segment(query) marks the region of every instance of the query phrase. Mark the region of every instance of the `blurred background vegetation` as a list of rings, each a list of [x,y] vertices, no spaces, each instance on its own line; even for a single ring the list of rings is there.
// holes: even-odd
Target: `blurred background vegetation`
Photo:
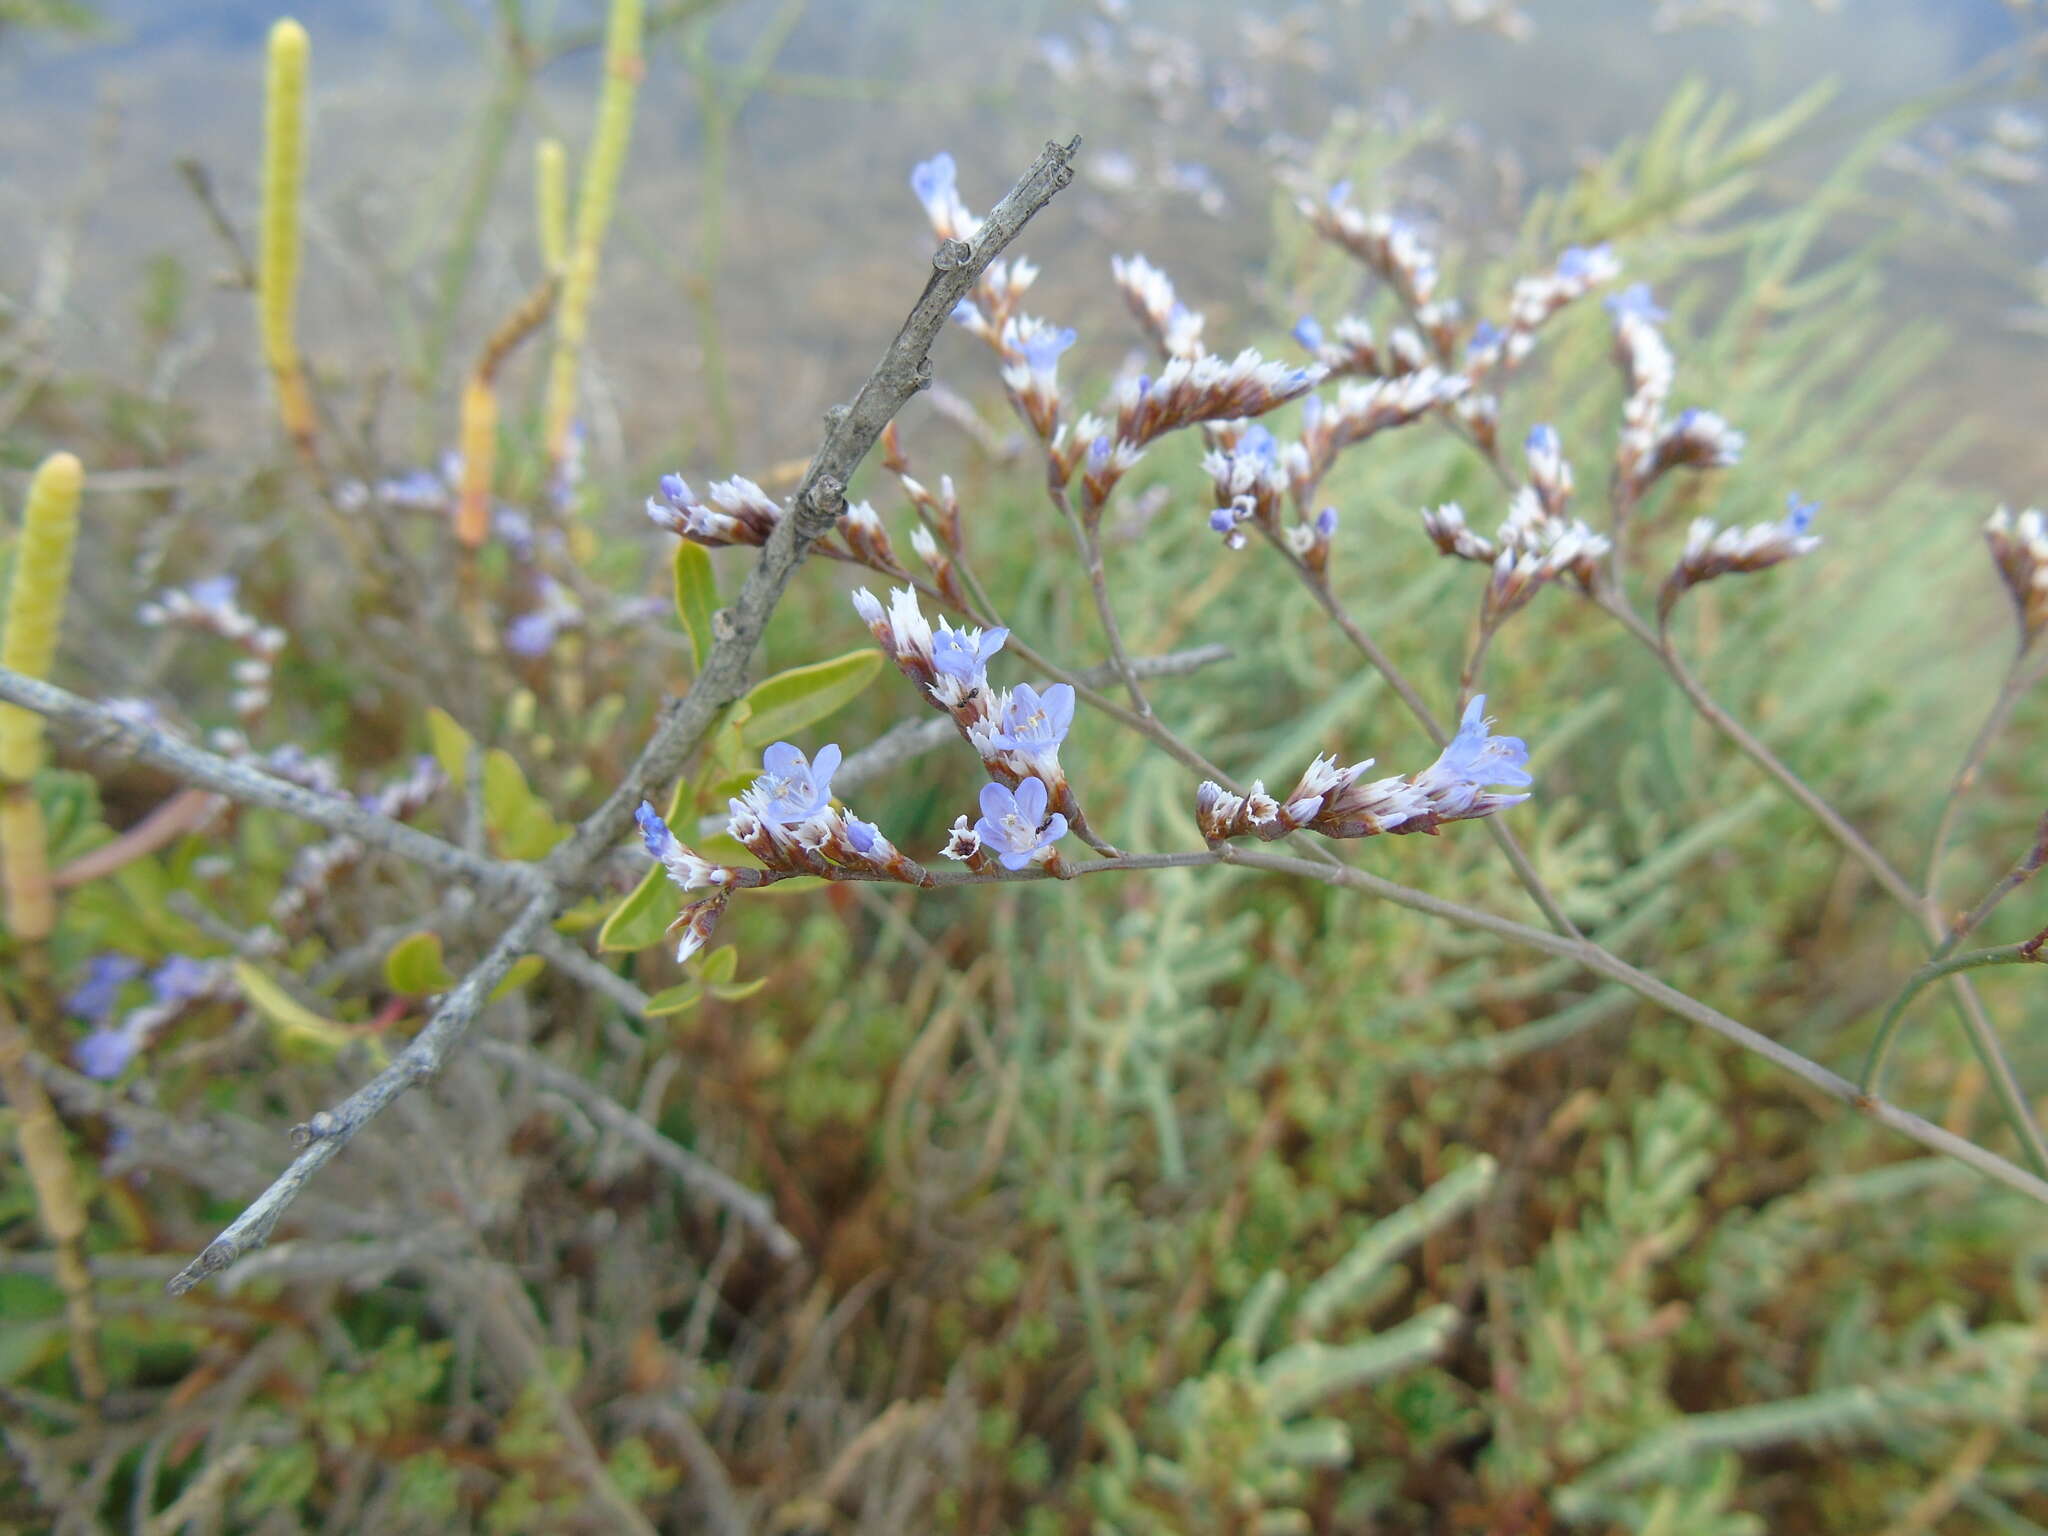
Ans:
[[[36,1041],[87,1205],[105,1396],[82,1394],[29,1180],[0,1172],[0,1525],[24,1531],[1221,1531],[2040,1532],[2048,1529],[2048,1227],[2038,1206],[1872,1127],[1730,1047],[1580,974],[1349,892],[1214,870],[930,895],[855,884],[736,902],[721,982],[654,1016],[551,965],[489,1009],[474,1051],[350,1145],[247,1266],[174,1301],[161,1286],[283,1163],[286,1130],[369,1074],[438,988],[413,933],[433,930],[457,973],[490,939],[489,917],[391,858],[307,858],[323,838],[270,812],[232,812],[65,893],[46,960],[66,996],[104,955],[239,961],[106,1082],[64,1067],[89,1027],[72,1008]],[[1825,503],[1819,555],[1692,598],[1680,642],[1713,688],[1907,869],[1919,869],[1945,786],[2001,681],[2011,620],[1977,530],[1992,505],[2039,494],[2043,215],[2035,8],[1986,4],[1551,4],[1501,5],[945,5],[903,0],[650,3],[635,123],[579,375],[580,476],[560,490],[542,441],[546,335],[500,370],[495,533],[471,560],[449,530],[460,395],[488,338],[548,271],[534,216],[536,145],[557,138],[580,181],[602,69],[603,8],[570,0],[303,6],[313,56],[298,335],[321,421],[317,472],[281,433],[253,302],[267,5],[0,5],[0,482],[11,510],[46,453],[74,451],[89,474],[58,681],[96,698],[148,697],[195,735],[237,720],[234,648],[135,612],[166,589],[232,573],[242,608],[287,636],[251,749],[327,759],[350,791],[375,792],[437,749],[454,782],[417,808],[421,825],[517,855],[599,801],[693,662],[643,500],[658,473],[746,474],[784,491],[917,292],[931,240],[903,176],[941,147],[985,208],[1049,136],[1085,135],[1079,178],[1021,242],[1046,271],[1029,307],[1082,333],[1066,369],[1087,402],[1142,346],[1108,278],[1109,254],[1144,249],[1207,316],[1209,345],[1291,357],[1294,317],[1383,304],[1293,210],[1293,190],[1350,177],[1362,202],[1427,216],[1455,291],[1484,313],[1565,245],[1605,239],[1669,307],[1681,402],[1713,406],[1749,435],[1741,467],[1666,489],[1644,519],[1645,571],[1662,570],[1692,516],[1766,520],[1792,490]],[[1562,593],[1518,618],[1489,657],[1491,711],[1532,746],[1539,793],[1511,821],[1575,920],[1632,962],[1841,1071],[1925,947],[1856,865],[1695,717],[1646,654]],[[1238,776],[1285,783],[1320,749],[1419,768],[1428,742],[1275,561],[1218,547],[1193,444],[1172,443],[1134,473],[1109,542],[1116,603],[1136,653],[1222,641],[1233,659],[1153,689],[1160,715]],[[1104,656],[1086,587],[981,350],[955,335],[900,430],[917,474],[956,477],[982,573],[1020,635],[1066,664]],[[1457,498],[1485,529],[1505,507],[1486,466],[1448,433],[1414,426],[1340,462],[1335,585],[1442,709],[1454,698],[1477,588],[1420,536],[1416,508]],[[1553,421],[1594,499],[1622,392],[1591,302],[1558,318],[1506,398],[1504,441]],[[1181,767],[1085,712],[1063,757],[1095,819],[1124,847],[1190,847],[1192,783]],[[2026,849],[2042,805],[2040,698],[2025,701],[1963,819],[1946,888],[1977,893]],[[136,826],[178,788],[154,772],[67,749],[35,781],[58,867]],[[1929,1002],[1898,1055],[1892,1096],[1961,1133],[2013,1150],[1954,1020]],[[1376,874],[1533,921],[1534,911],[1478,828],[1364,847]],[[615,1105],[770,1197],[805,1258],[782,1264],[621,1133]],[[857,806],[918,857],[974,799],[976,764],[951,750],[862,789]],[[763,674],[864,645],[843,570],[803,571],[767,637]],[[2048,1103],[2048,1003],[2021,969],[1984,980],[2022,1082]],[[886,676],[803,738],[862,746],[915,709]],[[645,995],[686,984],[661,945],[598,960]],[[1987,942],[2040,926],[2031,889],[2003,909]],[[873,466],[855,488],[905,527],[894,486]],[[9,990],[37,982],[9,939]],[[729,594],[750,556],[714,557]],[[571,915],[584,945],[609,902]]]

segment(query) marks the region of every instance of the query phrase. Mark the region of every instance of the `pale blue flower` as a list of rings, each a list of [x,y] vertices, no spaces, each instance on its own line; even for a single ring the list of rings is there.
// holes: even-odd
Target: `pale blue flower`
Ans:
[[[1325,336],[1323,328],[1317,319],[1311,315],[1304,315],[1296,323],[1292,331],[1293,337],[1303,348],[1312,352],[1318,352],[1323,347]]]
[[[993,740],[996,747],[1031,757],[1048,758],[1056,754],[1071,725],[1075,710],[1075,691],[1069,684],[1053,684],[1042,695],[1029,684],[1020,684],[1012,691]]]
[[[982,815],[974,827],[985,850],[994,853],[1006,870],[1022,870],[1067,834],[1067,819],[1057,812],[1047,817],[1048,792],[1045,785],[1036,777],[1024,779],[1014,791],[994,781],[983,786],[978,800]]]
[[[1655,303],[1649,284],[1638,282],[1608,297],[1604,302],[1606,309],[1618,321],[1633,317],[1655,325],[1668,318],[1667,313]]]
[[[875,825],[864,821],[847,812],[841,819],[849,841],[861,854],[871,853],[886,843]]]
[[[72,1048],[72,1060],[84,1075],[102,1081],[110,1081],[120,1076],[136,1053],[138,1042],[132,1033],[124,1029],[103,1028],[93,1031]]]
[[[1612,266],[1612,246],[1604,242],[1591,248],[1572,246],[1562,252],[1556,264],[1556,272],[1559,277],[1574,281],[1597,280],[1599,275]]]
[[[941,627],[933,634],[932,649],[933,665],[939,674],[956,679],[969,690],[986,685],[986,664],[1003,646],[1009,632],[1006,628],[974,629],[954,629],[941,622]]]
[[[929,209],[943,200],[957,196],[957,169],[953,156],[947,152],[940,153],[915,165],[910,175],[910,186],[914,194]]]
[[[663,866],[672,881],[685,891],[724,884],[728,874],[723,868],[712,864],[681,843],[650,802],[643,801],[634,814],[641,831],[643,844],[650,856]]]
[[[1026,364],[1034,374],[1049,379],[1056,373],[1058,358],[1077,341],[1077,332],[1072,328],[1054,328],[1041,325],[1024,340],[1022,348]]]
[[[649,855],[658,862],[665,863],[672,850],[679,845],[672,831],[650,802],[643,800],[634,815],[641,831],[644,845]]]
[[[1820,501],[1802,501],[1796,493],[1788,493],[1786,500],[1787,512],[1784,525],[1790,533],[1796,536],[1807,534],[1821,506]]]
[[[141,974],[142,965],[130,956],[108,952],[96,955],[88,962],[85,980],[66,998],[66,1009],[72,1016],[94,1023],[103,1023],[115,1005],[120,987]]]
[[[526,658],[536,658],[550,652],[555,642],[559,627],[557,618],[549,611],[539,610],[517,616],[506,625],[504,636],[505,647],[511,654]]]
[[[794,826],[828,809],[830,801],[830,781],[842,758],[841,748],[832,743],[820,749],[814,761],[789,742],[777,742],[764,751],[764,775],[754,783],[764,819],[771,819],[785,826]]]
[[[159,1003],[188,1002],[203,998],[212,991],[218,972],[217,964],[182,955],[173,955],[149,975],[148,982]]]
[[[1488,794],[1491,789],[1527,787],[1534,782],[1526,767],[1529,749],[1520,738],[1492,736],[1489,732],[1490,721],[1484,716],[1485,695],[1476,696],[1467,704],[1458,731],[1433,765],[1416,776],[1414,786],[1426,794],[1433,808],[1445,819],[1479,814],[1527,799],[1527,795]]]

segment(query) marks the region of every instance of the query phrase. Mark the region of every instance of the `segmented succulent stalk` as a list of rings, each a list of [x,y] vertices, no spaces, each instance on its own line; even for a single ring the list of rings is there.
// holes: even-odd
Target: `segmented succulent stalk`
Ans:
[[[81,1246],[86,1227],[85,1209],[62,1133],[41,1083],[26,1069],[28,1037],[0,997],[0,1088],[16,1111],[16,1136],[44,1226],[56,1251],[56,1276],[65,1300],[74,1369],[81,1394],[92,1400],[104,1395],[106,1383],[97,1356],[90,1280]],[[84,469],[69,452],[47,457],[32,479],[19,536],[0,644],[0,665],[39,679],[47,674],[54,660],[73,555]],[[0,708],[0,889],[26,992],[47,997],[48,958],[42,944],[54,927],[55,911],[43,819],[28,782],[42,763],[44,746],[41,718],[9,704]]]
[[[594,134],[579,187],[573,248],[568,254],[546,401],[544,441],[550,465],[558,465],[566,455],[575,409],[578,365],[587,330],[588,312],[597,277],[601,245],[611,216],[631,132],[634,102],[643,67],[640,54],[642,11],[640,0],[613,0],[607,27],[605,70]]]
[[[47,674],[54,659],[72,560],[83,471],[77,457],[63,452],[46,459],[32,480],[20,535],[0,648],[0,665],[39,679]],[[43,761],[43,735],[40,717],[14,706],[0,706],[0,827],[0,885],[3,889],[8,927],[19,942],[32,943],[47,937],[54,925],[54,899],[49,878],[45,832],[40,809],[27,784]]]
[[[560,285],[551,271],[490,336],[465,386],[461,406],[459,446],[462,466],[456,512],[456,529],[459,542],[467,551],[481,548],[489,533],[491,491],[494,477],[498,402],[495,385],[497,373],[513,349],[542,326],[553,308]]]
[[[457,538],[466,549],[481,547],[488,533],[490,492],[494,468],[498,406],[493,380],[479,372],[471,375],[462,394],[459,436],[462,471],[456,518]]]
[[[46,677],[54,660],[70,573],[84,473],[80,460],[70,453],[56,453],[41,463],[31,482],[17,548],[0,649],[0,664],[31,677]],[[40,716],[14,705],[0,705],[0,779],[14,785],[28,780],[41,764],[43,735]]]
[[[107,1383],[98,1357],[96,1313],[83,1241],[87,1228],[87,1212],[61,1126],[40,1080],[27,1068],[29,1038],[4,1000],[0,998],[0,1085],[14,1111],[15,1133],[21,1161],[35,1196],[39,1218],[54,1248],[55,1276],[64,1299],[74,1375],[81,1395],[93,1402],[105,1396]]]
[[[295,337],[296,291],[300,252],[300,204],[303,185],[305,102],[309,39],[303,26],[286,17],[273,25],[269,41],[266,92],[262,224],[258,279],[258,307],[265,356],[277,386],[282,424],[301,452],[310,457],[313,451],[314,417]]]
[[[543,264],[550,273],[560,273],[566,263],[568,243],[566,152],[559,140],[549,137],[541,139],[536,147],[535,160],[537,232]]]

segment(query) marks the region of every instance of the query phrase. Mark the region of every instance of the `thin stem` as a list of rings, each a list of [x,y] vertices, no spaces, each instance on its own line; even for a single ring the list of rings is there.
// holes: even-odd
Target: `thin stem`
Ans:
[[[1476,685],[1492,640],[1498,631],[1496,625],[1482,623],[1473,648],[1461,674],[1457,708],[1461,716],[1464,709],[1476,692]]]
[[[1881,1078],[1908,1004],[1931,982],[1968,970],[1995,965],[2041,963],[2044,958],[2040,939],[1978,950],[1929,961],[1909,978],[1882,1017],[1861,1079],[1865,1092],[1875,1094],[1881,1089]]]
[[[1607,585],[1595,594],[1595,600],[1655,655],[1701,716],[1784,788],[1787,793],[1819,821],[1838,842],[1863,864],[1899,905],[1918,918],[1925,915],[1920,894],[1873,845],[1759,739],[1721,706],[1680,659],[1666,634],[1657,632],[1643,619],[1613,585]]]
[[[1842,846],[1858,858],[1899,905],[1919,923],[1930,941],[1942,938],[1941,925],[1931,907],[1880,852],[1766,746],[1716,702],[1676,655],[1667,634],[1652,629],[1611,583],[1595,594],[1597,601],[1657,657],[1700,714],[1807,809]],[[1967,980],[1957,975],[1951,987],[1969,1039],[1999,1099],[2005,1115],[2035,1168],[2048,1176],[2048,1147],[1995,1028]]]
[[[1923,883],[1928,908],[1939,911],[1938,885],[1939,871],[1963,803],[1998,736],[2004,731],[2024,693],[2048,671],[2048,647],[2025,642],[2015,656],[1987,718],[1972,743],[1945,796],[1930,847]]]
[[[1413,910],[1480,929],[1568,960],[1617,982],[1668,1011],[1711,1030],[1798,1077],[1802,1081],[1930,1149],[1954,1157],[2041,1204],[2048,1205],[2048,1182],[1994,1153],[1901,1108],[1863,1092],[1859,1086],[1755,1030],[1640,971],[1592,943],[1547,932],[1389,882],[1350,866],[1334,870],[1292,857],[1227,846],[1217,852],[1223,862],[1352,887]]]
[[[1071,528],[1087,569],[1093,600],[1106,637],[1112,660],[1132,700],[1135,714],[1150,719],[1152,712],[1123,641],[1119,624],[1108,592],[1098,528],[1088,526],[1073,508],[1064,486],[1048,480],[1048,494]]]
[[[2044,814],[2037,828],[2036,840],[2027,853],[2003,876],[1968,914],[1954,925],[1931,958],[1939,960],[1950,954],[1965,937],[1979,927],[2002,900],[2034,875],[2048,860],[2048,812]]]

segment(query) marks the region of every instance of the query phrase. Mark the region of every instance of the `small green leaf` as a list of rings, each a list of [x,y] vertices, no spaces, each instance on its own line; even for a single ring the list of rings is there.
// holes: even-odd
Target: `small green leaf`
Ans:
[[[542,858],[569,830],[554,818],[544,802],[532,791],[518,762],[506,751],[494,748],[485,754],[483,775],[485,818],[505,858],[528,860]]]
[[[540,974],[546,964],[541,956],[529,954],[521,957],[513,964],[506,975],[490,993],[487,1001],[497,1001],[527,984]]]
[[[424,996],[444,992],[456,985],[456,978],[450,974],[445,964],[442,941],[439,935],[430,931],[419,931],[401,940],[387,953],[384,969],[386,981],[392,991],[408,996]]]
[[[605,921],[599,933],[599,950],[611,952],[629,952],[647,948],[660,940],[678,910],[676,902],[665,895],[674,889],[659,864],[650,867],[638,885],[619,904]]]
[[[736,972],[738,957],[736,946],[728,944],[718,947],[706,956],[699,969],[699,977],[707,986],[729,983]]]
[[[247,960],[235,960],[230,967],[247,1001],[277,1027],[282,1043],[313,1047],[321,1053],[332,1055],[352,1038],[351,1031],[341,1023],[324,1017],[297,1001],[279,983]]]
[[[764,988],[769,979],[766,975],[743,983],[732,983],[713,985],[708,988],[710,995],[722,1001],[735,1002],[749,998]]]
[[[678,544],[674,564],[674,600],[678,616],[691,642],[696,666],[700,671],[707,661],[712,643],[712,615],[719,607],[719,594],[708,550],[693,542],[684,539]]]
[[[756,749],[789,736],[837,711],[861,692],[878,673],[884,659],[879,649],[865,648],[819,663],[784,671],[757,684],[740,702],[752,709],[740,730],[744,746]]]
[[[679,1015],[697,1006],[704,999],[703,989],[693,981],[668,988],[652,996],[641,1011],[644,1018],[655,1018]]]
[[[452,787],[459,791],[466,785],[468,756],[474,744],[471,738],[449,713],[437,707],[427,709],[425,720],[433,754]]]
[[[603,922],[611,909],[609,902],[598,897],[581,901],[558,916],[553,925],[557,932],[567,935],[583,933]]]

